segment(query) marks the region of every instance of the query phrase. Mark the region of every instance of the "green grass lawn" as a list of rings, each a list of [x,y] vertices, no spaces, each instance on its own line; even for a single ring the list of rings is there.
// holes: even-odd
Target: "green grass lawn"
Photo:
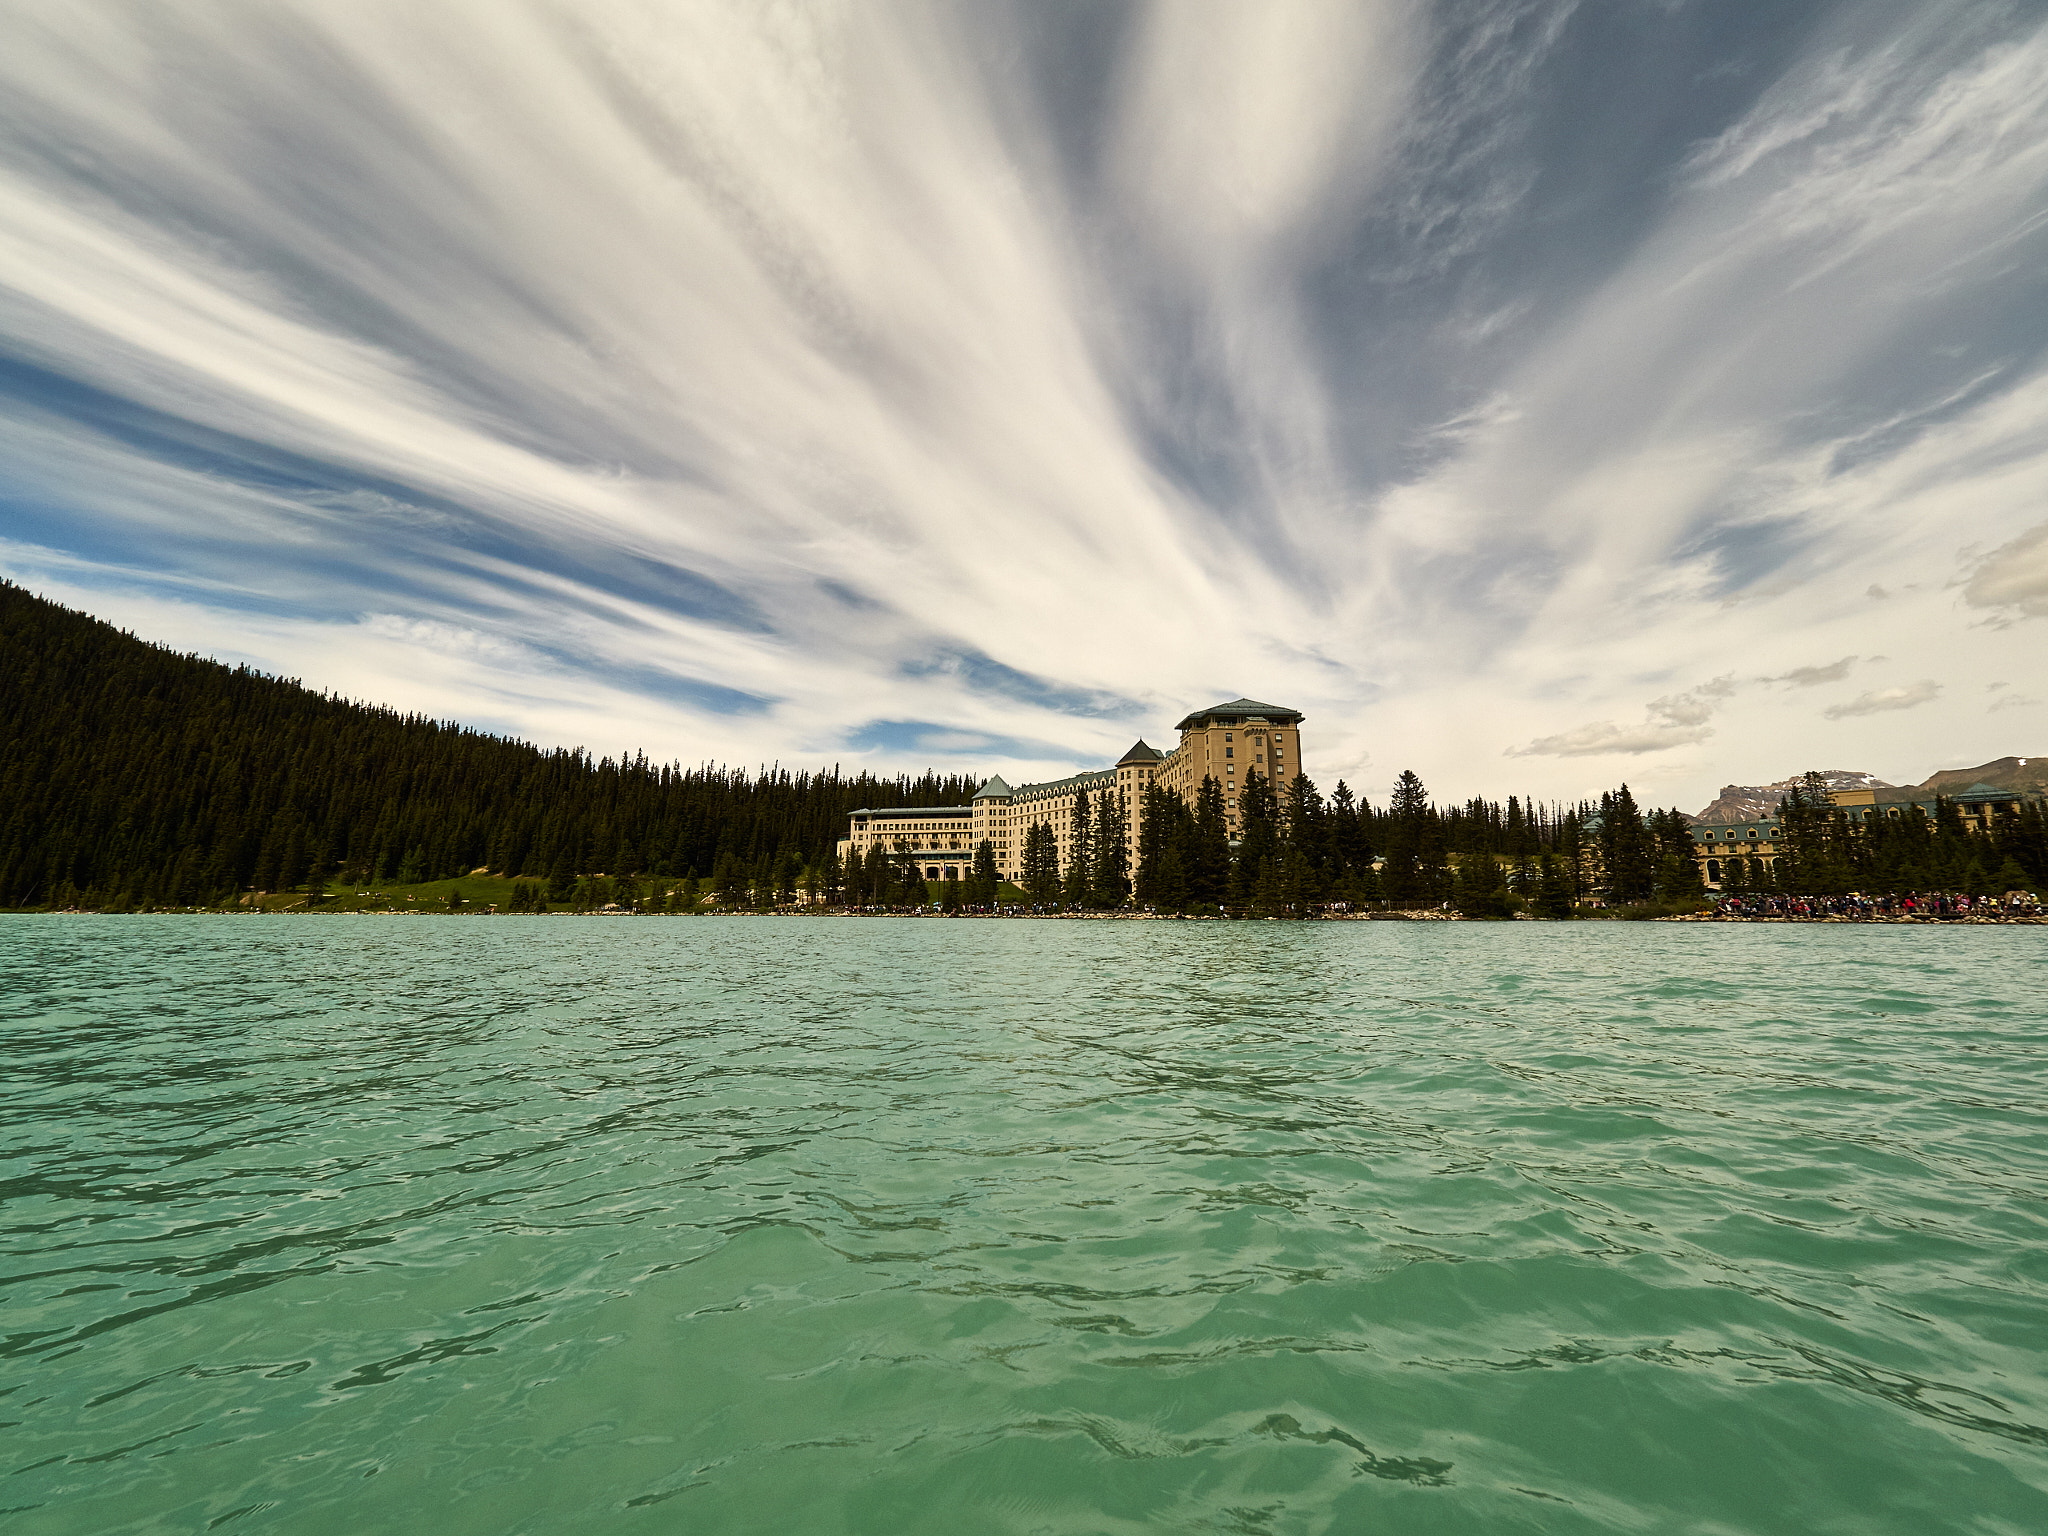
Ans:
[[[389,882],[358,886],[336,884],[328,886],[327,899],[314,909],[327,912],[406,910],[448,912],[450,892],[460,893],[463,910],[482,912],[493,903],[502,909],[508,904],[515,881],[490,875],[465,875],[460,877],[412,884]],[[253,896],[229,906],[245,908],[259,906],[268,911],[307,910],[307,894],[301,890]]]

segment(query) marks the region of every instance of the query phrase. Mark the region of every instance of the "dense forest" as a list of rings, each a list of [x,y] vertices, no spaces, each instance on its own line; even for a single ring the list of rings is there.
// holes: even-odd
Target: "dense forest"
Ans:
[[[987,904],[999,894],[992,853],[984,845],[972,876],[929,891],[912,861],[880,850],[842,870],[834,851],[853,808],[967,803],[978,782],[965,776],[898,777],[595,760],[315,692],[290,681],[170,651],[0,581],[0,907],[215,905],[249,892],[320,891],[329,883],[413,885],[482,869],[516,880],[512,910],[607,904],[691,911],[703,891],[726,905],[770,906],[798,893],[863,906]],[[1403,772],[1380,807],[1339,781],[1327,796],[1306,776],[1276,785],[1254,774],[1240,796],[1240,838],[1229,839],[1221,786],[1207,781],[1191,805],[1153,789],[1144,803],[1136,866],[1129,867],[1124,807],[1109,796],[1077,804],[1063,861],[1048,827],[1025,845],[1022,894],[1035,905],[1113,908],[1132,898],[1163,909],[1297,915],[1333,905],[1453,905],[1473,916],[1571,915],[1580,898],[1684,907],[1703,900],[1688,820],[1674,809],[1641,811],[1625,785],[1593,802],[1542,805],[1520,797],[1435,806],[1415,774]],[[1970,836],[1951,805],[1867,829],[1849,826],[1815,782],[1785,801],[1782,857],[1736,871],[1739,888],[1753,892],[1995,891],[2048,884],[2048,817],[2032,803],[1989,838]]]
[[[291,890],[311,878],[415,883],[480,867],[562,883],[591,872],[756,879],[783,888],[841,837],[853,808],[964,803],[978,786],[964,776],[880,777],[771,768],[756,772],[591,758],[581,751],[550,750],[315,692],[287,681],[152,646],[101,622],[0,582],[0,906],[213,903],[244,889]]]

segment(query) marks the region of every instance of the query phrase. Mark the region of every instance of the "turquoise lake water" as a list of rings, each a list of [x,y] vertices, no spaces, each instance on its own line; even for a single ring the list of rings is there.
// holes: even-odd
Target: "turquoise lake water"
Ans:
[[[0,1521],[13,1533],[946,1533],[2025,1533],[2048,1529],[2048,930],[1714,925],[0,917],[0,1178]]]

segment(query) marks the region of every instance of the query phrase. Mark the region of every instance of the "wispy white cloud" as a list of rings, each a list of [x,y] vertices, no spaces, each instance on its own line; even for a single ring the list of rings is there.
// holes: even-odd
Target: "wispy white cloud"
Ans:
[[[1708,723],[1724,701],[1736,691],[1731,677],[1717,678],[1690,691],[1658,698],[1647,705],[1645,722],[1632,728],[1603,721],[1538,739],[1521,748],[1509,749],[1510,756],[1586,757],[1608,755],[1638,755],[1701,742],[1714,733]]]
[[[1881,651],[1926,656],[1948,687],[1911,721],[1850,709],[1889,777],[1908,774],[1923,729],[1957,750],[2010,751],[1963,694],[2015,637],[1970,628],[2047,612],[2048,382],[2030,329],[2048,309],[2048,34],[2020,12],[1834,4],[1796,25],[1752,17],[1730,57],[1682,57],[1683,101],[1585,141],[1581,94],[1647,56],[1591,10],[1306,0],[1106,10],[1084,34],[1049,8],[517,0],[142,8],[89,1],[15,18],[0,88],[0,565],[98,612],[349,691],[556,740],[743,759],[979,752],[1012,776],[1103,758],[1218,691],[1280,698],[1307,711],[1324,778],[1407,760],[1449,792],[1494,788],[1471,768],[1511,748],[1542,793],[1578,793],[1599,756],[1651,756],[1679,794],[1835,754],[1831,726],[1792,699]],[[1715,673],[1783,683],[1770,689],[1661,691]]]
[[[1830,721],[1915,708],[1939,698],[1943,686],[1933,679],[1924,679],[1913,683],[1864,693],[1852,700],[1829,706],[1823,713]]]
[[[2028,617],[2048,617],[2048,523],[2043,523],[1985,555],[1970,569],[1964,589],[1964,599],[1975,607],[2010,610]]]
[[[1802,688],[1844,680],[1860,659],[1852,655],[1843,657],[1832,663],[1794,668],[1787,672],[1761,679],[1767,683],[1783,683]]]

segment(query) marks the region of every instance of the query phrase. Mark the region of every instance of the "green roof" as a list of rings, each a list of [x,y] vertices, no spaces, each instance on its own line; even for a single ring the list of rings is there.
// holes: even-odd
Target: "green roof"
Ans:
[[[1297,711],[1244,698],[1190,713],[1175,728],[1183,731],[1197,727],[1204,721],[1213,718],[1231,719],[1257,716],[1280,723],[1299,723],[1304,717]]]
[[[2018,791],[2000,789],[1980,781],[1949,797],[1960,803],[2001,803],[2018,802],[2026,798]]]
[[[1000,776],[992,776],[976,794],[973,799],[978,801],[983,798],[1007,798],[1015,792]]]
[[[1077,787],[1084,787],[1098,781],[1114,781],[1114,769],[1086,771],[1060,780],[1021,786],[1015,793],[1019,796],[1049,791],[1059,791]]]

